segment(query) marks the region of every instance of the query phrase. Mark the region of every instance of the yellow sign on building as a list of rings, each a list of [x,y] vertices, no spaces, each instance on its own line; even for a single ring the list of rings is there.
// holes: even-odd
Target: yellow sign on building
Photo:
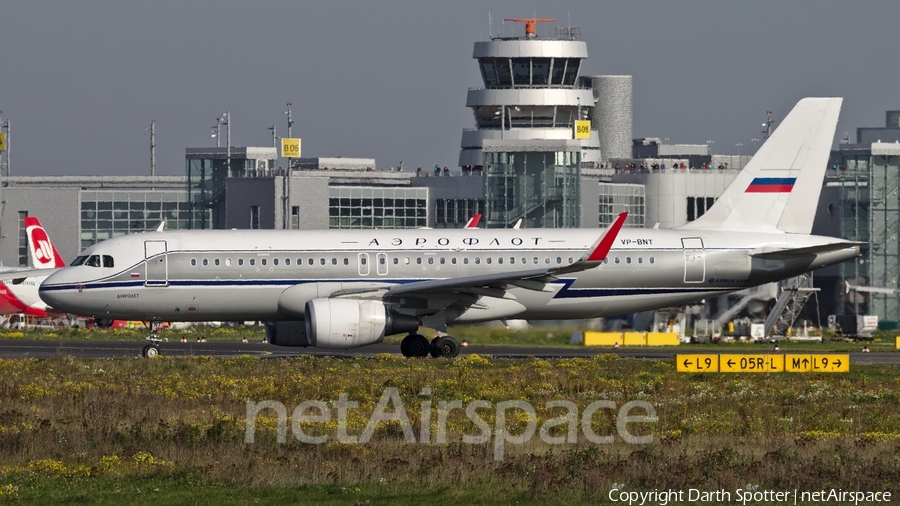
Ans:
[[[591,120],[576,120],[574,128],[575,134],[575,139],[590,139],[591,131]]]
[[[281,151],[281,157],[286,158],[297,158],[301,156],[301,138],[282,138]]]
[[[6,143],[5,134],[1,133],[0,134],[0,151],[4,151],[6,148]]]

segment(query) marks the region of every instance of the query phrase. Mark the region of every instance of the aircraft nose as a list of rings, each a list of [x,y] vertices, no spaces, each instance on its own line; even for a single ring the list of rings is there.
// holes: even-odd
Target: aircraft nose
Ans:
[[[38,293],[41,299],[49,306],[59,310],[65,310],[65,292],[66,278],[71,276],[65,272],[67,268],[53,273],[46,277],[41,283],[38,288]]]

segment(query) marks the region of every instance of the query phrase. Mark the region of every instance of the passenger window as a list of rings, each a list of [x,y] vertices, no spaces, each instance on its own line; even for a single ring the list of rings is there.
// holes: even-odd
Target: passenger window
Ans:
[[[536,257],[533,257],[533,264],[535,264],[535,265],[539,263],[539,261],[538,257],[534,256]]]
[[[277,258],[274,258],[273,261],[273,265],[276,266],[280,263],[279,262]]]
[[[285,265],[288,266],[292,263],[291,262],[290,258],[285,258],[284,261]]]
[[[639,256],[637,260],[638,264],[642,264],[643,263],[643,259],[644,258],[640,257]]]
[[[456,257],[452,257],[451,259],[451,263],[454,265],[458,264],[457,263],[457,259]]]
[[[498,264],[503,264],[503,257],[498,257],[498,261],[497,259]]]
[[[324,258],[320,258],[320,265],[326,265],[326,259]]]
[[[545,257],[545,264],[549,264],[550,263],[550,259],[549,257]]]
[[[571,264],[573,263],[573,259],[572,257],[568,257],[568,263]]]
[[[526,257],[522,257],[522,264],[525,265],[527,264],[527,259]]]
[[[416,263],[420,265],[422,264],[422,259],[421,257],[417,257],[416,259]]]
[[[446,258],[442,257],[439,259],[439,263],[443,265],[444,263],[445,265],[445,259]]]
[[[197,260],[192,258],[190,261],[190,265],[192,266],[196,266],[197,264]]]
[[[262,258],[261,261],[261,265],[265,266],[266,264],[267,266],[267,260],[266,258]]]
[[[209,262],[208,259],[204,258],[203,260],[202,258],[202,265],[204,266],[208,266]]]
[[[398,265],[399,263],[399,259],[396,257],[395,256],[392,260],[392,261],[394,265]]]
[[[562,258],[561,257],[557,257],[556,259],[556,263],[559,264],[563,263],[562,262]]]
[[[344,266],[349,265],[349,261],[348,258],[344,258],[343,261]]]
[[[607,258],[604,258],[603,262],[604,264],[608,264],[609,262],[608,256]]]
[[[489,264],[493,263],[492,262],[492,258],[491,257],[487,257],[486,259],[486,263]]]
[[[225,265],[228,266],[232,266],[232,259],[230,258],[226,258],[225,261]]]
[[[216,258],[215,260],[214,258],[214,265],[219,266],[220,264],[220,259]]]
[[[331,264],[333,265],[337,265],[337,260],[336,258],[332,258],[331,260]]]
[[[431,264],[435,263],[434,262],[434,257],[429,257],[428,259],[428,263]]]
[[[308,265],[312,266],[313,264],[314,266],[314,260],[313,258],[309,258],[308,261]]]
[[[620,263],[620,259],[619,257],[615,257],[615,263],[618,264]]]
[[[404,263],[405,265],[409,265],[411,262],[409,257],[405,257],[404,259]]]
[[[631,257],[626,257],[626,263],[631,265],[632,261]]]
[[[515,259],[514,257],[510,257],[509,259],[509,263],[511,264],[515,264]]]
[[[386,259],[383,257],[379,257],[379,264],[381,265],[385,265],[386,263]],[[347,264],[347,259],[344,259],[344,262],[346,266]],[[443,257],[441,260],[441,263],[443,263]]]
[[[243,266],[244,262],[244,260],[243,258],[239,258],[237,261],[238,266]]]
[[[249,259],[249,265],[253,266],[254,264],[255,266],[255,260],[256,259],[253,258]]]
[[[481,257],[475,257],[474,262],[477,266],[478,265],[481,263],[480,258]]]
[[[651,256],[649,259],[649,262],[650,264],[654,264],[655,262],[654,257]]]
[[[464,265],[468,265],[469,263],[469,259],[468,257],[464,257],[463,259],[463,263]]]

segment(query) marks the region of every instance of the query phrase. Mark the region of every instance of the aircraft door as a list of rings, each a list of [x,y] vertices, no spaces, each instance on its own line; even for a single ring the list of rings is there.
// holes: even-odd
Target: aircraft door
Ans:
[[[701,238],[682,238],[682,242],[684,251],[684,283],[700,283],[704,281],[705,277],[705,256],[703,243]]]
[[[378,253],[376,256],[376,263],[377,261],[376,270],[377,274],[381,276],[387,275],[388,271],[388,261],[386,253]]]
[[[167,245],[166,241],[145,241],[145,286],[168,286],[167,272]]]
[[[368,276],[369,272],[369,255],[366,253],[358,253],[358,272],[360,276]]]

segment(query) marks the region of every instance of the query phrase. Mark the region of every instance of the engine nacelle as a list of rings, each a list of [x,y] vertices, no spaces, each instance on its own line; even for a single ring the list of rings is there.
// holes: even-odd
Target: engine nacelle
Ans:
[[[306,334],[310,345],[322,348],[352,348],[381,342],[386,335],[416,331],[419,325],[416,317],[389,311],[385,305],[379,301],[344,299],[314,299],[306,303]]]
[[[305,321],[280,321],[276,322],[265,322],[265,329],[267,343],[279,346],[296,347],[305,347],[310,345],[307,338]]]

